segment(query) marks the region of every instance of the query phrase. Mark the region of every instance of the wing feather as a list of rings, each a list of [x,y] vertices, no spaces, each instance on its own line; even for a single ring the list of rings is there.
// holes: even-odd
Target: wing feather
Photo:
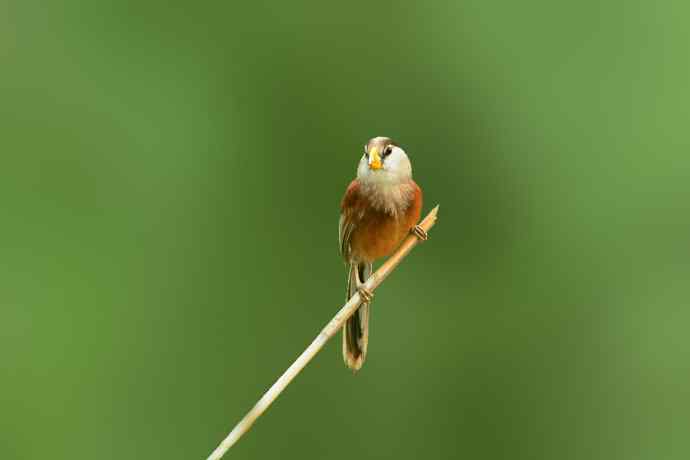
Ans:
[[[354,213],[359,197],[359,184],[357,180],[353,180],[348,187],[346,191],[341,203],[341,212],[339,222],[339,243],[340,253],[346,261],[350,261],[351,249],[351,240],[355,225]]]

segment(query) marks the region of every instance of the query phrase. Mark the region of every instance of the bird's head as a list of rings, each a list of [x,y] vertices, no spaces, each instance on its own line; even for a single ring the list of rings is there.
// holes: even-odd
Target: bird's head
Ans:
[[[364,154],[358,166],[357,177],[362,180],[379,183],[398,183],[410,179],[412,175],[411,166],[409,159],[403,149],[398,146],[389,137],[374,137],[364,146]]]

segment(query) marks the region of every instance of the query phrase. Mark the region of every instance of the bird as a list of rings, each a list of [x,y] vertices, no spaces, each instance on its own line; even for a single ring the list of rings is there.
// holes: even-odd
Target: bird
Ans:
[[[373,262],[392,253],[411,232],[424,242],[428,237],[426,231],[417,224],[421,214],[423,195],[422,190],[412,178],[411,163],[405,151],[389,137],[379,136],[371,139],[364,145],[364,153],[358,163],[356,177],[348,186],[341,202],[339,225],[340,253],[347,266],[347,300],[358,292],[363,300],[359,308],[346,322],[342,330],[342,352],[346,366],[355,372],[362,368],[368,349],[370,305],[374,295],[364,284],[373,271]]]

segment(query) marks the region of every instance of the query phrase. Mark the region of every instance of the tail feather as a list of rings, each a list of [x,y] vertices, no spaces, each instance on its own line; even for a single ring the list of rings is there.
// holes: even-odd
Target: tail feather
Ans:
[[[362,303],[358,309],[347,321],[343,328],[343,357],[347,366],[354,371],[359,370],[362,366],[366,357],[368,344],[369,326],[369,314],[370,304],[366,303]],[[362,282],[366,281],[372,272],[372,264],[351,264],[348,275],[348,281],[347,298],[349,299],[356,293],[359,286],[358,279]]]

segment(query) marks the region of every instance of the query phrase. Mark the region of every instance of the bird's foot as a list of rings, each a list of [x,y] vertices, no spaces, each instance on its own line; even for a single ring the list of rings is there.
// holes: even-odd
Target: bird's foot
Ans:
[[[417,225],[411,229],[411,233],[416,236],[419,240],[424,241],[428,240],[428,235],[426,231],[419,225]]]
[[[363,303],[370,303],[373,298],[374,294],[368,289],[362,285],[358,288],[358,292],[360,296],[362,299]]]

